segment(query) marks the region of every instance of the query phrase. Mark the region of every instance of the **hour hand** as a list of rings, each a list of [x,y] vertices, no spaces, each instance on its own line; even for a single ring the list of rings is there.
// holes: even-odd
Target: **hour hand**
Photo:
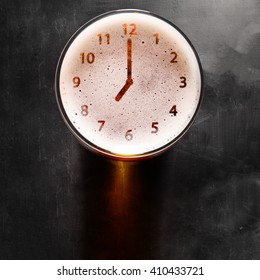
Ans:
[[[133,80],[131,79],[127,79],[125,84],[116,96],[115,99],[117,101],[118,101],[122,98],[125,93],[133,83]]]

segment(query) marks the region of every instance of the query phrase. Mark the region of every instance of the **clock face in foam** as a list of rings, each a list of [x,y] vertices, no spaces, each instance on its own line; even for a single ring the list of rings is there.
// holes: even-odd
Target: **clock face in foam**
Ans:
[[[56,72],[56,94],[60,110],[67,125],[82,144],[101,154],[116,158],[124,159],[143,158],[159,153],[169,147],[179,139],[189,127],[196,113],[200,103],[202,82],[201,69],[196,52],[182,32],[169,22],[151,13],[137,10],[119,10],[102,15],[83,25],[72,37],[67,44],[61,55]]]

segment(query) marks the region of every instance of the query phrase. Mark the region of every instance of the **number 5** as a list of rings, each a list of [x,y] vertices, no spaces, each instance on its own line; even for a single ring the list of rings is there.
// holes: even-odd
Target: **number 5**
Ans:
[[[158,122],[153,122],[152,124],[152,128],[155,129],[150,132],[152,133],[157,133],[159,129],[158,126]]]

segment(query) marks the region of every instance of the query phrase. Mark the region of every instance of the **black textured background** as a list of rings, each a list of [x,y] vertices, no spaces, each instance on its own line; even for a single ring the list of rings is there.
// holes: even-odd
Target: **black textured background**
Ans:
[[[218,1],[209,0],[127,1],[115,1],[27,0],[23,1],[1,0],[0,7],[1,36],[0,49],[0,123],[1,127],[0,148],[0,259],[260,259],[260,125],[260,59],[259,55],[260,37],[260,0],[240,0]],[[187,134],[171,149],[160,157],[137,163],[111,161],[92,154],[79,145],[64,125],[56,104],[54,90],[54,78],[56,65],[61,51],[69,38],[82,24],[99,14],[118,8],[136,8],[149,10],[166,18],[181,28],[193,43],[201,59],[205,82],[202,106],[194,124]]]

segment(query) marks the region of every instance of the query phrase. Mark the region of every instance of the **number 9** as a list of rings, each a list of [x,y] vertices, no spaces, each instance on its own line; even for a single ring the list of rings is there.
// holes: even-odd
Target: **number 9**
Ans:
[[[74,88],[75,88],[79,86],[80,84],[80,78],[79,77],[75,77],[73,78]]]

